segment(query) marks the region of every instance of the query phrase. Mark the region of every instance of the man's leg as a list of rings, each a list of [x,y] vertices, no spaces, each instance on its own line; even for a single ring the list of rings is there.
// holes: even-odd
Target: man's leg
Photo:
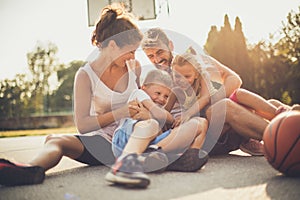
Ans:
[[[225,99],[212,106],[219,106],[219,103],[226,103],[226,112],[225,123],[229,124],[236,132],[245,137],[261,140],[263,135],[263,133],[269,122],[268,122],[264,119],[258,115],[248,110],[242,106],[230,100],[226,99]]]
[[[207,118],[210,122],[210,126],[224,126],[223,131],[225,133],[224,128],[228,129],[228,125],[237,132],[237,133],[246,138],[251,138],[261,140],[264,130],[269,123],[261,117],[255,114],[243,107],[232,101],[228,99],[224,99],[212,105],[207,111]],[[211,150],[218,141],[219,138],[223,133],[219,133],[208,131],[206,140],[204,145],[205,149]],[[219,121],[223,122],[222,121],[223,118],[225,118],[224,124],[218,124]],[[219,113],[212,113],[212,110],[217,111]],[[225,112],[221,111],[226,108]],[[210,118],[213,117],[214,119]]]

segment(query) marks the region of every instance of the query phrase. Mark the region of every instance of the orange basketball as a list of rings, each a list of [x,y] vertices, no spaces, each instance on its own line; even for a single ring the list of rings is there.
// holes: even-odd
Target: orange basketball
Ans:
[[[264,144],[265,156],[271,166],[272,166],[277,170],[288,176],[300,176],[300,111],[288,111],[280,114],[274,118],[266,128],[264,132],[263,138]]]

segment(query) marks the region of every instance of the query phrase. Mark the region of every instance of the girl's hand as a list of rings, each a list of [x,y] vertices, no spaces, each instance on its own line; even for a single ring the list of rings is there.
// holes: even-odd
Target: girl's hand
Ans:
[[[172,125],[172,128],[174,128],[180,125],[181,123],[181,117],[177,117],[177,119],[176,117]]]
[[[127,60],[125,61],[127,66],[132,70],[134,71],[134,70],[138,64],[139,64],[137,60],[133,59],[129,59],[131,60]]]
[[[183,123],[187,121],[191,118],[191,116],[188,112],[188,111],[184,113],[183,113],[181,117],[181,123]]]

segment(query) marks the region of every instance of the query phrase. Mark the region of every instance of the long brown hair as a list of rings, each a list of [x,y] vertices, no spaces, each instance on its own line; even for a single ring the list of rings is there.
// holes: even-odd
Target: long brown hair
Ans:
[[[137,26],[133,21],[133,15],[127,12],[121,4],[115,4],[109,5],[103,8],[99,20],[96,24],[95,30],[93,32],[92,39],[91,37],[92,44],[102,48],[105,48],[110,40],[114,40],[119,47],[122,47],[126,45],[136,44],[136,43],[141,41],[143,37],[142,33]]]

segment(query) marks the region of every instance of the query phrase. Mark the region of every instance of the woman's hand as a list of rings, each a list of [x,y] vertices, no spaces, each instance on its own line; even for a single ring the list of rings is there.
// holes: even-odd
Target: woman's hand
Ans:
[[[140,112],[139,102],[136,100],[132,100],[134,101],[130,101],[127,105],[127,108],[129,113],[129,117],[133,118],[134,116]]]
[[[151,119],[151,115],[150,111],[146,108],[144,106],[142,103],[137,101],[139,108],[139,109],[138,113],[133,116],[132,118],[138,120],[144,120]]]

